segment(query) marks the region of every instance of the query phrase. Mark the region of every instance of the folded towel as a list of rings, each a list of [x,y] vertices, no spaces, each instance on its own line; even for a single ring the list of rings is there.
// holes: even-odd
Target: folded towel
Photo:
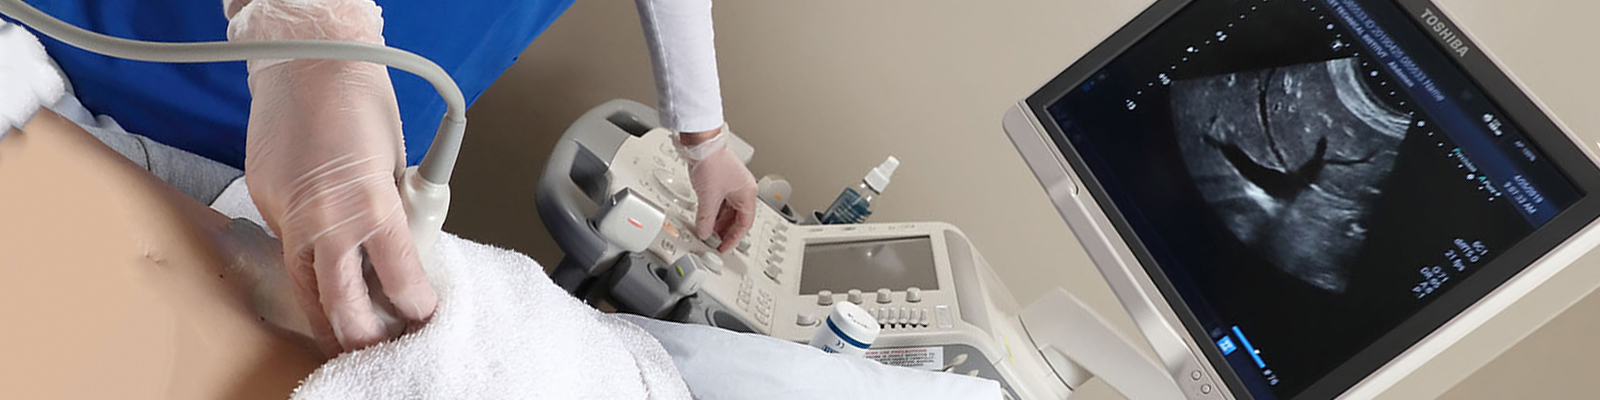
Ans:
[[[19,26],[0,19],[0,139],[12,128],[21,128],[45,105],[53,103],[65,93],[64,81],[51,62],[43,47],[32,34]]]
[[[637,326],[587,306],[553,284],[536,262],[521,254],[444,234],[439,236],[431,259],[437,288],[441,302],[432,321],[417,332],[362,350],[343,354],[314,371],[293,394],[296,399],[417,398],[470,399],[689,399],[689,391],[662,345]],[[226,189],[212,207],[231,217],[259,219],[241,178]]]

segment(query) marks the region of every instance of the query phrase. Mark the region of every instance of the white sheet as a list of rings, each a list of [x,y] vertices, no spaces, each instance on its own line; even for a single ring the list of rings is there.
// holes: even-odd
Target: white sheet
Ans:
[[[671,356],[696,398],[704,400],[742,399],[783,400],[837,399],[998,400],[1002,396],[998,382],[963,375],[919,370],[884,365],[867,359],[826,353],[808,346],[760,335],[737,333],[708,326],[678,324],[629,315],[622,318],[643,328],[661,342]]]

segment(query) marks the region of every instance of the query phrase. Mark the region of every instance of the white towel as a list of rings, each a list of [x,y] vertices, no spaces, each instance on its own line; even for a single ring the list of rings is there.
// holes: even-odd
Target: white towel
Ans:
[[[662,345],[637,326],[588,307],[552,283],[538,264],[522,254],[440,234],[434,249],[434,271],[448,276],[435,282],[441,301],[432,322],[417,332],[366,349],[343,354],[324,365],[307,378],[295,392],[295,399],[426,398],[451,399],[689,399],[688,389]],[[261,224],[242,179],[235,181],[212,206],[230,217],[254,218]]]
[[[0,140],[12,128],[19,129],[45,105],[55,103],[65,92],[64,81],[51,62],[43,47],[31,33],[17,25],[0,20]]]

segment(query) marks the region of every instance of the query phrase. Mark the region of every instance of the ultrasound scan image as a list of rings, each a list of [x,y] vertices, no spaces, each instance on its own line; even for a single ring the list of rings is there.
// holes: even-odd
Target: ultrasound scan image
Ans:
[[[1310,285],[1332,293],[1345,293],[1355,258],[1367,236],[1363,220],[1383,193],[1379,185],[1389,174],[1412,117],[1389,108],[1362,81],[1361,70],[1355,57],[1236,73],[1172,82],[1171,95],[1179,152],[1204,201],[1234,236],[1272,265]]]

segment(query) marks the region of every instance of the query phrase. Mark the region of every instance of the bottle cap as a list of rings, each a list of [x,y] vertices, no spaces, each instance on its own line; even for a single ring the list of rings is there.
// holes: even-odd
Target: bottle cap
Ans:
[[[898,159],[893,156],[889,156],[882,164],[870,171],[863,180],[872,190],[882,193],[890,182],[892,176],[900,163]]]
[[[870,348],[881,332],[881,327],[871,313],[851,302],[839,302],[833,304],[832,310],[814,334],[809,345],[819,348],[828,353],[841,354],[853,356],[863,356]]]

